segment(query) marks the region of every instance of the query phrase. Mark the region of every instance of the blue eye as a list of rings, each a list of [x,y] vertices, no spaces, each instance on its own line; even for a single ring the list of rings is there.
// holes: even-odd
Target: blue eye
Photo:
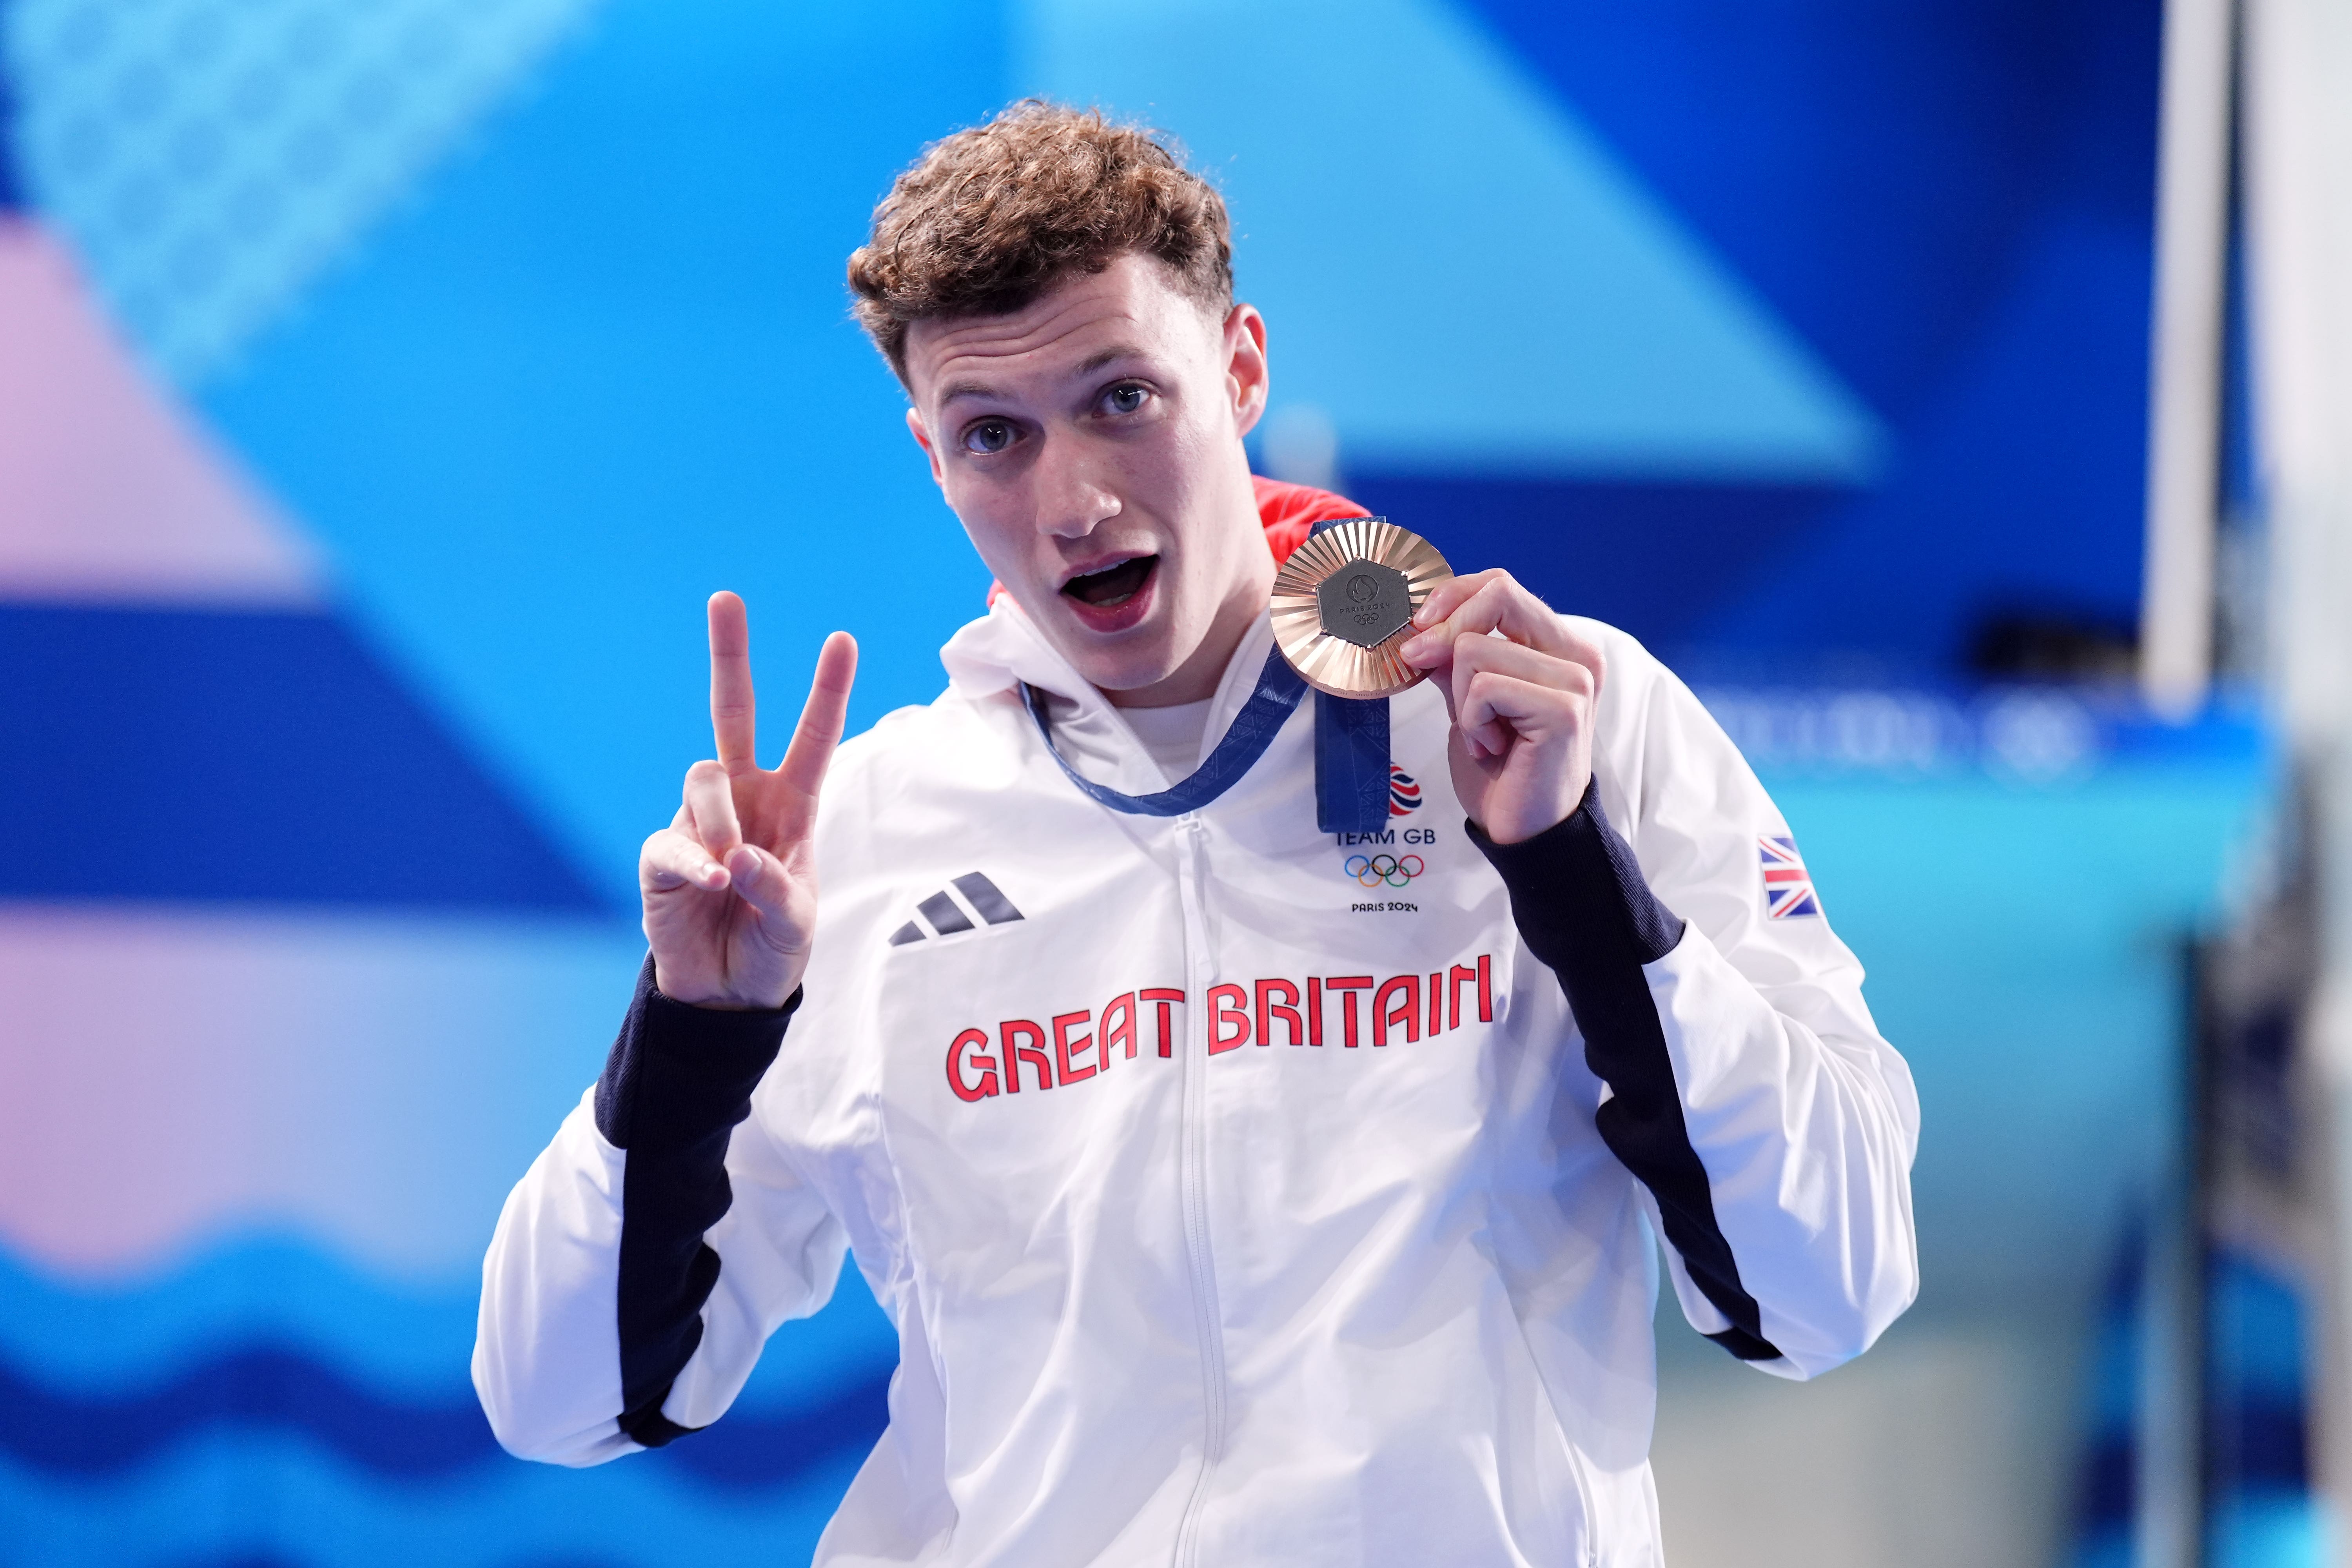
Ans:
[[[1150,395],[1144,387],[1131,384],[1124,384],[1109,389],[1105,395],[1105,403],[1109,411],[1118,414],[1130,414],[1139,410]]]
[[[964,434],[962,443],[966,449],[976,454],[986,455],[1001,452],[1012,444],[1015,433],[1009,422],[1002,419],[983,419],[968,427]]]

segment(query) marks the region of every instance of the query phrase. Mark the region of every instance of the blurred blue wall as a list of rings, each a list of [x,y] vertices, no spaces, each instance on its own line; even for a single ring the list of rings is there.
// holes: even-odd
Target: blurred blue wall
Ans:
[[[771,710],[790,702],[824,626],[843,619],[869,644],[862,715],[931,694],[935,648],[982,587],[897,422],[898,391],[845,319],[841,265],[888,176],[921,143],[1032,88],[1162,120],[1234,197],[1240,286],[1271,313],[1280,403],[1302,395],[1332,416],[1345,483],[1472,559],[1508,560],[1563,606],[1603,616],[1699,666],[1935,678],[1954,670],[1978,617],[2002,607],[2056,608],[2128,623],[2136,605],[2156,7],[2105,0],[2063,5],[1473,7],[1402,0],[1351,27],[1311,5],[1106,12],[1074,5],[802,7],[705,3],[596,7],[387,210],[355,216],[341,251],[194,377],[203,412],[328,547],[352,614],[624,893],[625,857],[700,748],[697,605],[722,583],[752,595]],[[814,609],[782,586],[870,580],[879,591]],[[95,271],[128,242],[92,221]],[[1378,332],[1410,299],[1425,331]],[[58,66],[58,91],[109,89]],[[74,179],[33,164],[36,194]]]
[[[1981,618],[2013,610],[2129,623],[2136,599],[2158,7],[2150,4],[1527,5],[1446,0],[1102,9],[1065,1],[877,6],[632,0],[289,0],[223,10],[188,0],[4,0],[10,121],[0,192],[42,251],[0,276],[1,311],[89,314],[39,352],[88,354],[109,333],[148,391],[76,369],[72,439],[102,455],[116,426],[178,430],[173,485],[244,499],[58,521],[0,459],[1,733],[0,859],[0,1506],[27,1562],[661,1563],[804,1552],[877,1426],[892,1346],[863,1291],[791,1335],[719,1429],[589,1476],[498,1457],[465,1386],[474,1268],[502,1194],[594,1072],[634,968],[630,865],[706,741],[700,601],[720,585],[747,594],[773,749],[823,631],[845,624],[866,647],[855,721],[937,691],[936,648],[986,586],[900,427],[900,395],[847,320],[841,268],[889,176],[923,143],[1028,90],[1101,103],[1171,128],[1233,201],[1240,288],[1271,320],[1278,414],[1328,430],[1349,492],[1436,538],[1456,562],[1510,564],[1561,606],[1617,621],[1718,685],[1955,691]],[[2168,752],[2091,704],[2056,766],[2022,769],[1994,742],[1787,756],[1770,774],[1927,1103],[1919,1191],[1932,1292],[2088,1291],[2154,1135],[2150,1073],[2168,1041],[2168,933],[2199,918],[2268,788],[2258,736],[2222,720]],[[98,546],[115,526],[194,563],[169,581]]]

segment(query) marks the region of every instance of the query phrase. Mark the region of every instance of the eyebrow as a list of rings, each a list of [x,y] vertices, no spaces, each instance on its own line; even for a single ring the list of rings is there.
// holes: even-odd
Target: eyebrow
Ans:
[[[1116,362],[1126,359],[1145,357],[1142,351],[1130,345],[1115,345],[1097,352],[1077,365],[1072,374],[1075,377],[1084,378]],[[940,401],[942,407],[961,399],[976,397],[985,399],[1000,395],[997,389],[986,382],[972,380],[960,380],[950,383],[941,389]]]
[[[1129,346],[1118,345],[1098,352],[1081,363],[1074,374],[1079,376],[1088,375],[1121,359],[1144,357],[1141,350]]]

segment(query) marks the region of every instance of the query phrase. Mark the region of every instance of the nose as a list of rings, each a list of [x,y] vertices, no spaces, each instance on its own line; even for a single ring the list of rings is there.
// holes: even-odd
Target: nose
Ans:
[[[1121,511],[1123,502],[1079,447],[1080,443],[1046,439],[1035,470],[1036,530],[1045,536],[1081,540]]]

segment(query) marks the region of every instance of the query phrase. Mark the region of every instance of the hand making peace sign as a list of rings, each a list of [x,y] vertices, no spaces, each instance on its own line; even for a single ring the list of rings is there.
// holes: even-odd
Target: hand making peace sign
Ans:
[[[817,899],[813,834],[820,787],[841,736],[856,663],[856,644],[845,631],[830,634],[820,652],[809,697],[782,763],[770,771],[755,763],[755,710],[745,606],[735,594],[721,591],[709,601],[711,710],[718,758],[695,763],[686,775],[682,805],[672,824],[646,839],[639,860],[645,930],[656,961],[656,985],[673,1001],[721,1008],[770,1008],[782,1005],[801,983],[815,924]]]

